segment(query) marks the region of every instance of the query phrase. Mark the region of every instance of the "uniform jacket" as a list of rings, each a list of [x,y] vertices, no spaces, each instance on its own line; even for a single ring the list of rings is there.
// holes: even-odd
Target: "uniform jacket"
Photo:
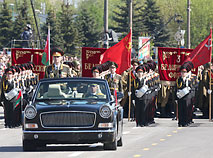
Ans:
[[[45,78],[58,78],[71,77],[71,71],[68,65],[62,64],[61,65],[59,69],[57,70],[55,70],[55,68],[54,64],[47,66],[45,70]]]
[[[111,74],[109,74],[105,76],[105,78],[108,82],[111,92],[112,91],[113,91],[115,87],[117,91],[122,92],[123,92],[123,88],[122,77],[119,75],[117,74],[116,73],[112,79]]]

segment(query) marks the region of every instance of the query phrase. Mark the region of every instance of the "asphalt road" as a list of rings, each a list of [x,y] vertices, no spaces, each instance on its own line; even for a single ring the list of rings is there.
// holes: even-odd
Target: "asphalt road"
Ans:
[[[135,122],[128,122],[125,118],[124,122],[123,143],[123,147],[118,147],[118,151],[104,151],[102,144],[70,145],[49,145],[45,148],[40,151],[30,152],[22,152],[22,128],[9,129],[5,129],[3,125],[4,123],[2,109],[0,106],[0,158],[21,158],[25,157],[32,158],[97,158],[166,158],[213,158],[213,122],[210,122],[206,119],[194,119],[195,123],[187,127],[177,127],[177,121],[173,121],[170,119],[162,119],[156,118],[155,121],[156,123],[148,127],[135,127]]]

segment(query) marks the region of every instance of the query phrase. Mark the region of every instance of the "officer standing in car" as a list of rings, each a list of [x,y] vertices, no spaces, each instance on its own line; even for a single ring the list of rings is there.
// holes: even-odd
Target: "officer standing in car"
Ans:
[[[71,74],[71,70],[68,65],[62,64],[62,57],[64,54],[64,53],[61,49],[57,48],[53,48],[51,51],[51,55],[53,56],[53,64],[50,65],[46,67],[45,72],[45,78],[60,78],[69,77],[73,76]]]
[[[118,92],[122,92],[123,94],[123,86],[122,79],[120,75],[116,73],[116,70],[118,66],[115,62],[111,62],[109,69],[110,73],[109,74],[105,76],[105,78],[108,82],[110,88],[111,94],[114,94],[115,89]]]

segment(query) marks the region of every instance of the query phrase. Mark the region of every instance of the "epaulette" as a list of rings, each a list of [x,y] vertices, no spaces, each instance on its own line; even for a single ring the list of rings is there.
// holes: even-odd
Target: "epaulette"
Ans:
[[[97,95],[105,95],[102,93],[97,93]]]

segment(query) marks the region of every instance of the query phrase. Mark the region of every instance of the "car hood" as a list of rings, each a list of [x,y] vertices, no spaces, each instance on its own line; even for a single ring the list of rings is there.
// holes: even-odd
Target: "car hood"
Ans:
[[[91,101],[45,101],[43,102],[35,102],[35,105],[37,110],[46,111],[46,110],[51,111],[63,110],[74,111],[95,111],[99,110],[100,106],[108,104],[106,102],[96,101],[97,102]]]

